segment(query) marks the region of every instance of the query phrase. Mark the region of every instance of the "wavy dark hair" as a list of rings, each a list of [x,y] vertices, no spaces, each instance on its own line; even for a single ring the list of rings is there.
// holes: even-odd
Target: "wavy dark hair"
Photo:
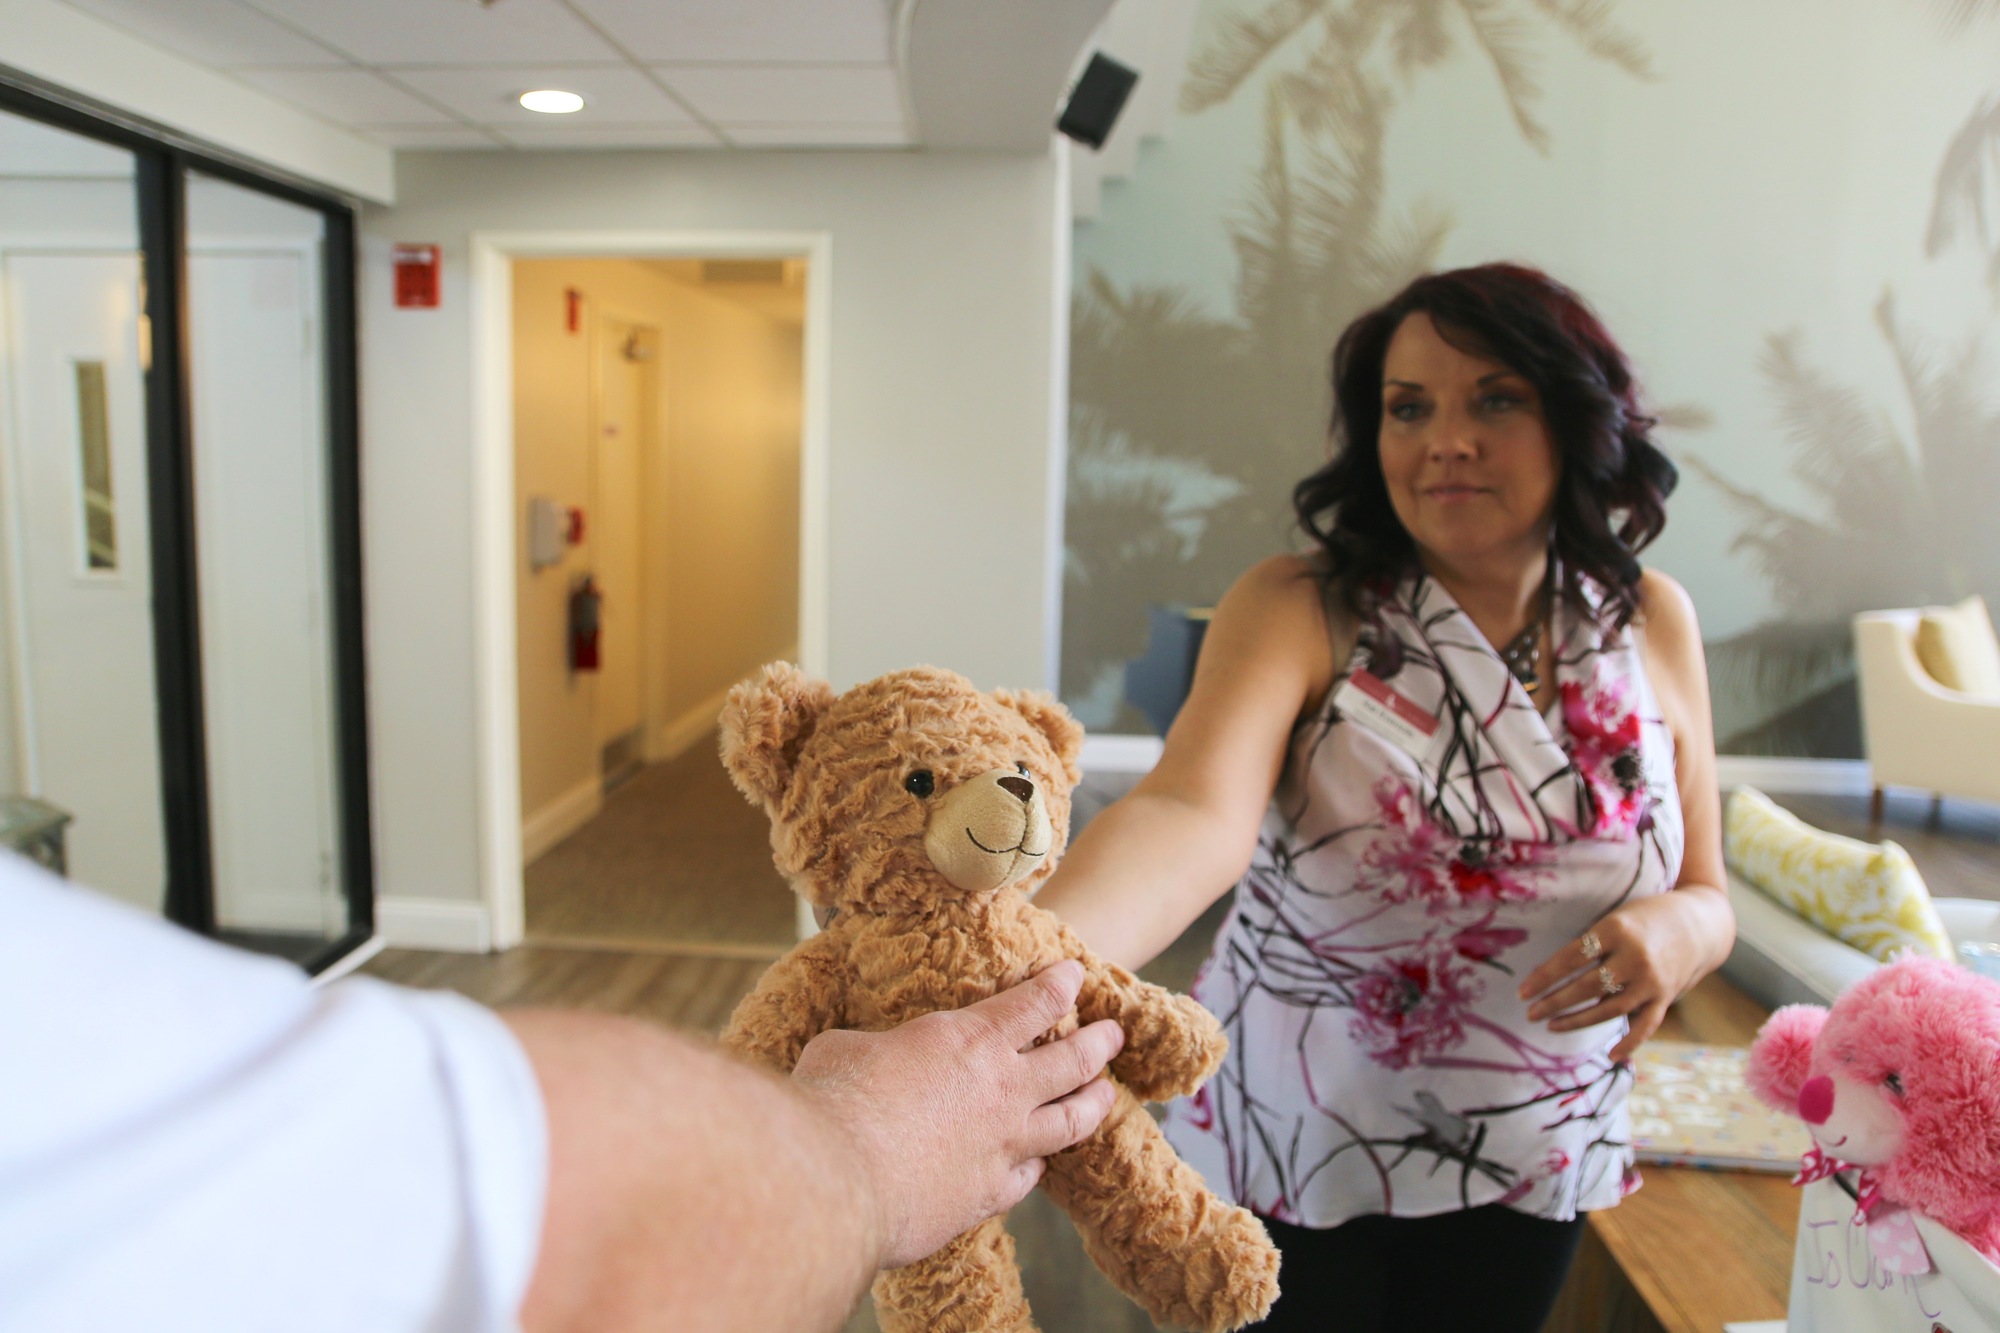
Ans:
[[[1551,540],[1563,575],[1559,596],[1588,615],[1585,579],[1599,585],[1612,626],[1623,627],[1637,611],[1640,553],[1665,525],[1665,501],[1679,480],[1676,467],[1649,437],[1658,420],[1640,410],[1638,385],[1624,354],[1580,296],[1537,270],[1516,264],[1496,263],[1421,276],[1388,302],[1356,319],[1341,335],[1332,358],[1334,456],[1295,487],[1293,500],[1300,524],[1326,555],[1325,573],[1357,614],[1365,614],[1363,590],[1400,577],[1416,563],[1416,547],[1392,507],[1381,466],[1379,448],[1385,359],[1394,333],[1411,313],[1427,312],[1444,338],[1462,350],[1496,360],[1535,386],[1559,464]]]

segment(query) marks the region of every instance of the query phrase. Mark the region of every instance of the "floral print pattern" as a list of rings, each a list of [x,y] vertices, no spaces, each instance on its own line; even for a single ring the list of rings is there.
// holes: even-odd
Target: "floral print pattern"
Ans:
[[[1600,838],[1626,837],[1637,828],[1647,809],[1643,760],[1640,753],[1641,729],[1628,681],[1614,677],[1585,683],[1567,679],[1560,684],[1562,715],[1570,739],[1569,754],[1592,799],[1596,815],[1588,836]]]
[[[1544,718],[1443,588],[1419,576],[1383,594],[1342,676],[1364,668],[1441,723],[1439,741],[1418,759],[1340,711],[1338,689],[1319,719],[1298,737],[1252,865],[1194,990],[1229,1029],[1231,1052],[1210,1084],[1168,1110],[1169,1135],[1214,1188],[1271,1217],[1323,1227],[1362,1213],[1423,1214],[1496,1202],[1549,1218],[1614,1204],[1632,1179],[1623,1104],[1630,1071],[1608,1059],[1623,1021],[1564,1035],[1527,1022],[1516,981],[1621,902],[1672,886],[1682,838],[1671,746],[1629,636],[1565,609],[1556,622],[1558,705]]]
[[[1433,947],[1382,960],[1354,983],[1351,1033],[1378,1063],[1397,1070],[1457,1048],[1464,1042],[1464,1018],[1468,1006],[1484,988],[1452,950]]]
[[[1357,865],[1356,886],[1389,902],[1420,902],[1429,914],[1442,915],[1466,905],[1533,902],[1550,866],[1543,844],[1508,838],[1454,839],[1428,820],[1413,786],[1394,775],[1386,775],[1375,784],[1375,798],[1382,815],[1382,836],[1375,839]]]

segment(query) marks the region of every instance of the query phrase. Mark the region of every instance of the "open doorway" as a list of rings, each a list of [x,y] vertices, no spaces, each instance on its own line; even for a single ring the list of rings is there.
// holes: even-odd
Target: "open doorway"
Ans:
[[[516,257],[511,266],[514,571],[520,837],[525,937],[543,943],[773,957],[796,937],[792,894],[771,866],[764,817],[733,791],[715,753],[715,720],[728,688],[768,660],[801,658],[802,479],[806,428],[806,316],[810,261],[804,256]]]

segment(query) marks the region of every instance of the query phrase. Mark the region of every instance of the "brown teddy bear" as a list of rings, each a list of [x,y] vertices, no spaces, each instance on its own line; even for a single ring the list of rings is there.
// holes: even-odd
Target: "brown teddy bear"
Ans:
[[[836,696],[830,686],[780,662],[733,689],[721,716],[723,761],[739,788],[770,815],[776,864],[813,907],[826,928],[773,965],[733,1014],[724,1044],[787,1071],[809,1039],[829,1028],[882,1029],[926,1013],[977,1002],[1067,957],[1082,961],[1088,973],[1073,1016],[1052,1037],[1105,1017],[1119,1020],[1128,1039],[1109,1069],[1120,1089],[1113,1110],[1093,1136],[1050,1159],[1041,1185],[1073,1219],[1095,1264],[1156,1320],[1203,1330],[1233,1329],[1265,1315],[1276,1295],[1278,1254],[1255,1215],[1217,1199],[1173,1151],[1138,1099],[1162,1100],[1191,1092],[1216,1069],[1227,1045],[1216,1019],[1190,998],[1171,994],[1093,956],[1072,930],[1027,900],[1063,851],[1083,731],[1056,700],[1040,693],[980,692],[959,675],[929,667],[893,673]],[[884,1333],[906,1330],[1033,1330],[1009,1236],[997,1217],[964,1234],[928,1259],[881,1275],[873,1291]]]

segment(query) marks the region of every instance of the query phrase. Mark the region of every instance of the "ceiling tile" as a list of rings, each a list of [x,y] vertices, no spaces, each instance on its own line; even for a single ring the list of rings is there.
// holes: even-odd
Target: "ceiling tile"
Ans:
[[[644,62],[837,62],[886,63],[892,59],[892,5],[888,0],[571,0],[632,54]]]
[[[205,65],[224,69],[248,65],[337,66],[346,64],[344,57],[263,13],[232,0],[175,0],[164,4],[156,0],[66,0],[72,6]]]
[[[703,127],[693,124],[681,126],[644,125],[600,125],[566,126],[506,126],[495,131],[511,144],[522,149],[718,148],[721,142]]]
[[[711,67],[655,66],[653,72],[705,116],[717,122],[791,124],[820,122],[862,124],[902,124],[903,113],[895,72],[891,67],[841,67],[757,66]]]
[[[644,75],[626,66],[592,67],[515,66],[489,69],[396,69],[396,79],[479,124],[552,127],[582,124],[672,125],[693,123],[693,117]],[[516,100],[523,91],[550,87],[576,92],[587,99],[582,110],[561,117],[524,110]]]
[[[440,126],[429,125],[399,126],[362,125],[356,128],[357,134],[395,149],[498,149],[505,146],[493,133],[462,125]]]
[[[532,61],[582,62],[619,59],[619,54],[558,0],[500,0],[488,7],[469,0],[248,0],[259,7],[367,64],[466,65]]]
[[[453,124],[455,118],[371,72],[358,69],[325,70],[271,69],[238,70],[237,76],[276,96],[343,125],[376,124]]]
[[[738,146],[763,148],[906,147],[913,143],[902,125],[734,125],[724,124],[719,127]]]

